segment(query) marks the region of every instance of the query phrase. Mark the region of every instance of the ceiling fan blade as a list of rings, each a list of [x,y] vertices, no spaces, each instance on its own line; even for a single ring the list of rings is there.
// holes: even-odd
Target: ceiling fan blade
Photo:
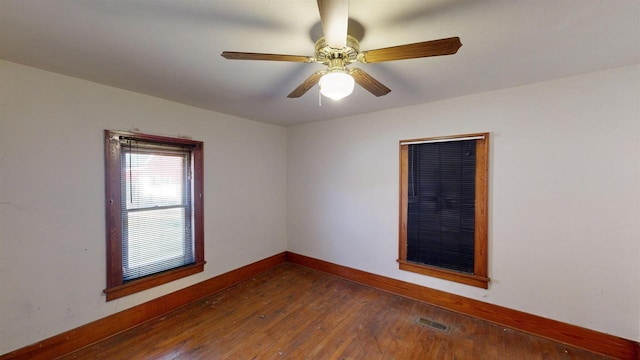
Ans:
[[[295,89],[286,97],[291,98],[296,98],[300,97],[306,93],[306,92],[317,84],[324,73],[324,71],[317,71],[310,76],[306,79]]]
[[[391,90],[377,80],[361,69],[357,68],[350,71],[350,72],[356,83],[370,92],[374,95],[378,97],[388,94]]]
[[[455,54],[462,45],[458,36],[449,38],[441,39],[390,47],[372,50],[362,52],[362,62],[367,63],[372,63],[399,60],[436,56]]]
[[[346,42],[348,27],[348,12],[349,4],[348,0],[317,0],[325,41],[327,45],[333,48],[340,49],[346,46]]]
[[[230,51],[225,51],[220,55],[226,59],[239,60],[259,60],[276,61],[299,62],[307,63],[308,62],[313,62],[313,57],[296,55],[269,54],[261,53],[234,52]]]

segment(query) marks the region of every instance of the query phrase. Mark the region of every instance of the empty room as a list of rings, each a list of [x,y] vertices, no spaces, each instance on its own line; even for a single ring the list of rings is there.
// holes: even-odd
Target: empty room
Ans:
[[[0,0],[0,359],[640,359],[640,0],[350,0]]]

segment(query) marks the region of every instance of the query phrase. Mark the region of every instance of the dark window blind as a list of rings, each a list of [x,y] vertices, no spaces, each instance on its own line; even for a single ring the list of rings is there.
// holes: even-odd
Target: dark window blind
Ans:
[[[476,157],[476,140],[462,140],[408,145],[408,198],[407,231],[407,260],[414,262],[472,274],[474,270],[475,189]]]
[[[122,249],[123,280],[127,281],[190,264],[195,263],[192,225],[191,166],[191,155],[188,148],[161,146],[155,144],[126,140],[121,141],[122,207]]]

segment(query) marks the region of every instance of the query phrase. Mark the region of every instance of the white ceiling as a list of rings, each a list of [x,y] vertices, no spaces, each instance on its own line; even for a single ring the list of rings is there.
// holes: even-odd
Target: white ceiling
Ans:
[[[365,50],[454,36],[460,36],[463,46],[456,55],[372,64],[356,64],[393,90],[389,95],[377,98],[358,86],[351,96],[337,102],[324,98],[319,107],[317,87],[296,100],[285,96],[322,65],[280,62],[226,60],[219,55],[223,50],[302,55],[313,55],[314,39],[318,36],[319,18],[316,0],[0,0],[0,58],[22,64],[199,107],[268,123],[290,125],[376,111],[531,83],[609,68],[640,63],[640,0],[351,0],[350,18],[365,29],[360,45]]]

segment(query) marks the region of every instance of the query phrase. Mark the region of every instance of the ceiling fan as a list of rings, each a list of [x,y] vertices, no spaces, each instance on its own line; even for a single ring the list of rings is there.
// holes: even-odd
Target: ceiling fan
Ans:
[[[280,61],[310,63],[321,63],[327,66],[326,70],[317,71],[310,76],[288,95],[289,98],[299,98],[311,88],[320,82],[320,92],[324,95],[336,100],[351,95],[355,82],[377,97],[388,94],[391,90],[360,68],[347,68],[352,62],[371,63],[455,54],[462,45],[458,36],[454,37],[408,44],[365,51],[360,51],[358,40],[352,36],[348,34],[348,0],[317,0],[324,36],[315,42],[315,56],[290,55],[225,51],[220,55],[227,59],[238,60],[257,60]]]

